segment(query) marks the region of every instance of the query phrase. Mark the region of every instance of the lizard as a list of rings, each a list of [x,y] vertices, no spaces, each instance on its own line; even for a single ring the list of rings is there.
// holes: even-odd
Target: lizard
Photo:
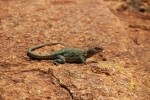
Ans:
[[[97,46],[89,48],[86,50],[79,48],[71,48],[67,47],[62,43],[44,43],[46,44],[42,44],[35,46],[33,46],[28,49],[27,56],[28,56],[32,59],[43,60],[53,60],[54,64],[58,64],[59,62],[59,64],[70,63],[85,63],[87,58],[88,58],[104,50],[102,49],[104,48]],[[63,48],[50,54],[35,54],[32,52],[36,49],[41,48],[44,46],[50,45],[54,45],[57,44],[61,44],[65,46],[65,48]]]

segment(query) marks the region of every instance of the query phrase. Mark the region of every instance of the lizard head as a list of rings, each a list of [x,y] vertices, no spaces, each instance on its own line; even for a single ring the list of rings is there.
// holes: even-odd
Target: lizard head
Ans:
[[[104,49],[101,47],[96,46],[96,47],[89,48],[87,51],[87,57],[90,57],[99,52],[103,51]]]

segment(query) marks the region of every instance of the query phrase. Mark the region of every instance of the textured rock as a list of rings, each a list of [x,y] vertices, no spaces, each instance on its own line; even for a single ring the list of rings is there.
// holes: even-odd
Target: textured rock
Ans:
[[[59,100],[69,100],[73,99],[86,100],[124,100],[137,99],[138,95],[133,91],[141,88],[136,88],[137,79],[135,81],[133,74],[133,70],[126,67],[133,66],[137,60],[133,55],[136,53],[132,50],[132,46],[134,43],[129,36],[126,24],[123,22],[110,11],[102,0],[0,0],[0,12],[2,12],[0,15],[0,46],[1,50],[0,55],[0,99],[22,99]],[[99,45],[104,47],[104,52],[98,54],[88,60],[86,65],[82,64],[65,64],[57,66],[53,65],[52,61],[34,61],[30,60],[26,55],[27,50],[31,45],[43,43],[48,41],[59,42],[63,42],[69,46],[67,47],[79,47],[86,48],[95,45]],[[45,52],[49,50],[58,49],[57,46],[42,48],[39,52]],[[148,80],[146,83],[148,84]]]

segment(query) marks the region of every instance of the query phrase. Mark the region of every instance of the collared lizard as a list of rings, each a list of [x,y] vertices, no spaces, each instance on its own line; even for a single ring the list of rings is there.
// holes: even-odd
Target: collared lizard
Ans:
[[[53,60],[55,64],[57,63],[64,64],[65,62],[70,63],[84,63],[86,60],[88,58],[99,52],[100,52],[104,49],[102,47],[98,47],[98,46],[85,50],[78,48],[68,48],[62,43],[46,43],[44,44],[43,44],[31,47],[28,49],[27,56],[28,56],[32,59],[43,60]],[[43,54],[39,55],[41,54],[37,55],[39,54],[35,54],[31,51],[35,51],[34,50],[42,47],[47,45],[51,46],[49,45],[54,45],[57,44],[61,44],[65,46],[65,48],[59,50],[54,52],[51,54]]]

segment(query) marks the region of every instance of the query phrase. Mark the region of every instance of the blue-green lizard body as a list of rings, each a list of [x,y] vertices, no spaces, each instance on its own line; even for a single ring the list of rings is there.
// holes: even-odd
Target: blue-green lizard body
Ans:
[[[88,50],[84,50],[79,48],[68,48],[66,47],[51,54],[40,54],[42,55],[34,54],[32,51],[34,50],[42,47],[47,45],[51,46],[50,45],[60,44],[65,45],[61,43],[47,43],[45,44],[39,45],[31,47],[29,49],[27,53],[27,55],[31,58],[39,60],[53,60],[55,64],[56,63],[59,63],[64,64],[65,62],[70,63],[84,63],[86,60],[88,58],[99,52],[100,52],[104,49],[100,47],[96,47],[90,48]]]

